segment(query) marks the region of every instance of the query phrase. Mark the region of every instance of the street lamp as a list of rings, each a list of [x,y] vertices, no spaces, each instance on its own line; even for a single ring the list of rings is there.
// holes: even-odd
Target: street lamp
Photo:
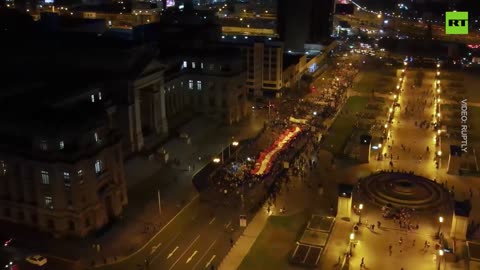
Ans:
[[[363,204],[359,204],[359,219],[358,223],[361,224],[361,212],[363,208]]]
[[[351,233],[350,236],[350,248],[349,253],[351,257],[352,254],[352,250],[353,242],[355,237],[354,233]]]
[[[220,163],[221,159],[217,157],[213,159],[213,162],[216,163]]]
[[[441,228],[441,226],[444,220],[442,216],[440,216],[438,220],[439,220],[438,232],[437,233],[439,238],[440,238]]]
[[[238,149],[235,149],[235,161],[239,160],[238,159]],[[239,142],[237,141],[233,141],[232,144],[232,146],[237,147],[239,144]]]
[[[444,252],[441,248],[438,252],[438,256],[439,255],[437,260],[438,264],[438,266],[437,270],[440,270],[441,261],[443,257],[444,253]]]

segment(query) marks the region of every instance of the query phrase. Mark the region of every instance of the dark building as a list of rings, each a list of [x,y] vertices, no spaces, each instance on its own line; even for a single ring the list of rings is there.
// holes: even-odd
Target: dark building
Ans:
[[[1,207],[0,220],[23,224],[57,235],[84,236],[103,227],[121,214],[127,202],[127,196],[123,162],[123,155],[119,133],[113,128],[111,115],[115,108],[106,103],[107,97],[98,90],[89,93],[73,91],[65,92],[70,86],[66,84],[50,85],[32,92],[26,91],[7,98],[3,97],[0,103],[3,112],[0,118],[0,203]],[[97,102],[90,101],[97,98]]]
[[[282,41],[284,41],[286,50],[303,51],[305,43],[320,43],[330,36],[332,32],[334,3],[334,0],[327,0],[323,1],[313,0],[299,0],[295,1],[289,0],[278,0],[277,11],[277,31]]]

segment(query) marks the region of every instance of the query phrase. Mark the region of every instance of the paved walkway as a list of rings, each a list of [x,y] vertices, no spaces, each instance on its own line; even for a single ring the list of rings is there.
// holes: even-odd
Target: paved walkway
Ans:
[[[235,243],[231,250],[228,254],[224,259],[218,268],[220,270],[230,270],[237,269],[253,245],[265,226],[268,220],[267,205],[264,205],[260,211],[256,214],[250,223],[246,228],[244,232]]]

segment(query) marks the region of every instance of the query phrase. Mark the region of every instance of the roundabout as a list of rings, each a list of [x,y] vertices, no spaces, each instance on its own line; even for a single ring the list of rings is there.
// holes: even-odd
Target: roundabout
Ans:
[[[368,200],[380,206],[389,205],[401,208],[409,208],[417,210],[425,210],[434,208],[438,208],[450,201],[450,195],[446,192],[442,186],[431,180],[417,175],[405,173],[393,173],[384,172],[372,175],[360,180],[361,190]]]

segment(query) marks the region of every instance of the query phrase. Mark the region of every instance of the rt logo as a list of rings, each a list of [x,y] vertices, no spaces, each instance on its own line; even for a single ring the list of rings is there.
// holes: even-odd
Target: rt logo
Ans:
[[[468,12],[446,12],[446,17],[445,15],[446,20],[445,24],[446,34],[468,34]]]

